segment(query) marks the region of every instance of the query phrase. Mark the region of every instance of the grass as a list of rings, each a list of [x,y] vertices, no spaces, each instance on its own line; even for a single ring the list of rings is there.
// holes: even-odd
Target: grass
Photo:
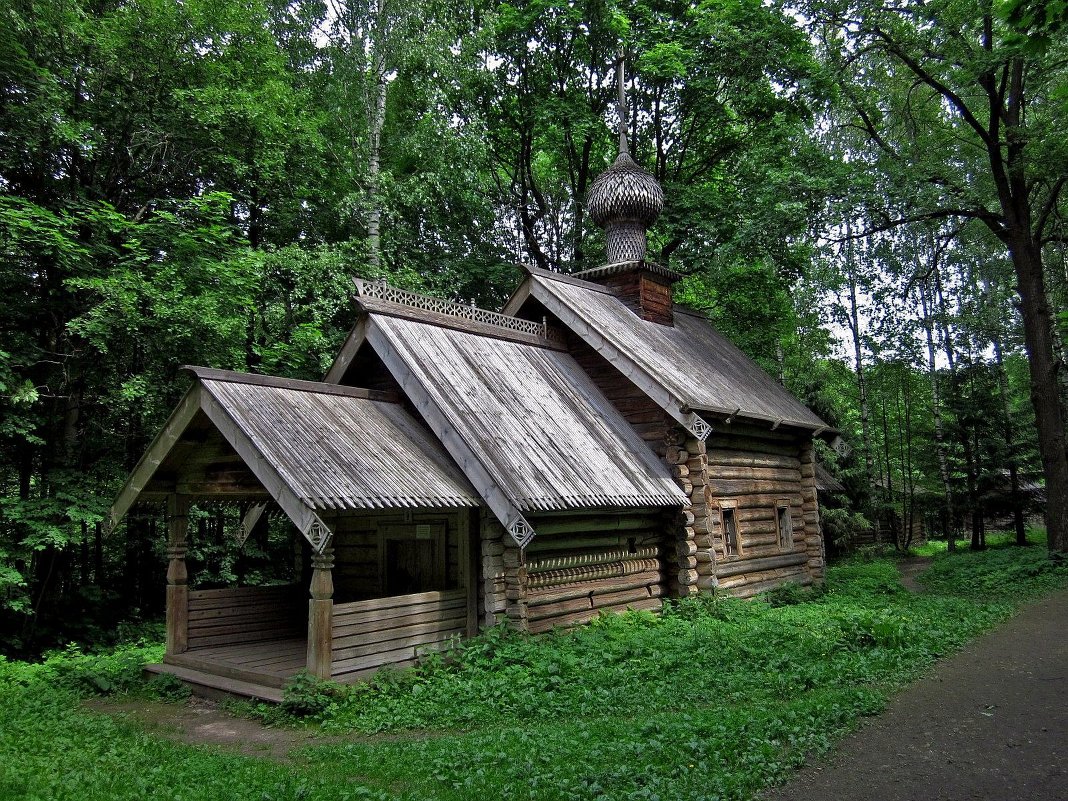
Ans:
[[[197,799],[690,799],[749,798],[768,784],[781,781],[810,754],[823,751],[862,717],[880,712],[889,694],[927,669],[933,662],[1009,615],[1022,601],[1068,584],[1068,568],[1050,562],[1043,549],[993,548],[986,552],[936,556],[919,597],[904,592],[890,559],[856,560],[831,569],[826,593],[781,592],[766,602],[700,599],[678,603],[662,616],[635,614],[605,618],[577,632],[528,639],[494,629],[447,659],[434,660],[418,671],[387,674],[373,684],[338,690],[308,682],[290,697],[314,715],[310,724],[344,739],[301,749],[288,764],[166,742],[116,720],[82,710],[78,698],[101,692],[173,693],[174,687],[145,688],[136,678],[138,660],[159,656],[148,647],[135,645],[97,656],[68,651],[37,665],[0,662],[0,799],[139,799],[149,796]],[[279,724],[284,712],[263,710],[258,713]]]

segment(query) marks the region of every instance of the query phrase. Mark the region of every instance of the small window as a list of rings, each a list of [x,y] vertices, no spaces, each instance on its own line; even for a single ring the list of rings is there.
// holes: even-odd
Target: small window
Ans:
[[[790,514],[789,506],[781,503],[777,508],[778,531],[779,547],[782,550],[790,550],[793,548],[792,525]]]
[[[735,510],[734,508],[722,508],[721,511],[724,547],[726,556],[736,556],[739,552],[737,525]]]

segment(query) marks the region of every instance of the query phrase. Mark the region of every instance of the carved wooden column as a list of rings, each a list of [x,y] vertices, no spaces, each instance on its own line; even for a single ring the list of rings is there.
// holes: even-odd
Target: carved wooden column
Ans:
[[[334,549],[330,541],[321,554],[312,553],[311,562],[313,571],[310,588],[307,659],[307,672],[322,679],[330,679],[332,670],[332,623],[333,591],[332,570],[334,563]]]
[[[172,494],[168,496],[167,511],[168,539],[167,555],[168,559],[166,605],[166,655],[184,653],[188,648],[188,603],[189,593],[186,561],[189,500],[188,496]]]

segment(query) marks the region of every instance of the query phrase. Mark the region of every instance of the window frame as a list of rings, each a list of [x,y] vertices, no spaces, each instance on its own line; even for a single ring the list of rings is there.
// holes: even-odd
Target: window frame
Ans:
[[[788,551],[793,550],[795,546],[793,534],[793,522],[790,503],[787,499],[780,499],[776,505],[776,519],[778,534],[778,542],[780,551]]]
[[[720,532],[723,545],[724,558],[728,559],[742,557],[742,552],[737,505],[737,501],[720,501],[719,505],[720,513]],[[731,520],[731,525],[728,530],[727,520]]]

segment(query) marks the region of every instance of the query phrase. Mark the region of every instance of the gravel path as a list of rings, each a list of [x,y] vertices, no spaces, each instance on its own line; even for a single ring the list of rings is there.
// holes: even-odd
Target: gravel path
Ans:
[[[826,760],[802,769],[790,783],[763,796],[766,801],[801,799],[932,801],[996,800],[1065,801],[1068,797],[1068,591],[1062,591],[1032,606],[937,666],[934,673],[897,696],[885,713],[842,741]]]

